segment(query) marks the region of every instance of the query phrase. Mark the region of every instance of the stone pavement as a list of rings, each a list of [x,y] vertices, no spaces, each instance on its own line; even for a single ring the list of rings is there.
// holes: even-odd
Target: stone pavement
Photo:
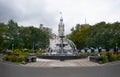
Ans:
[[[43,59],[37,59],[37,62],[32,63],[28,63],[28,64],[22,66],[33,67],[89,67],[96,66],[100,66],[100,64],[93,62],[89,61],[86,57],[86,59],[82,59],[68,60],[63,61],[57,60]]]

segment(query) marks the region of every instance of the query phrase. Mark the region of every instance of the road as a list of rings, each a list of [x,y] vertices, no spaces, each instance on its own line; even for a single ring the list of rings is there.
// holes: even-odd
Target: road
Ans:
[[[20,65],[9,63],[0,62],[0,77],[120,77],[120,62],[110,63],[100,66],[90,67],[25,67]]]

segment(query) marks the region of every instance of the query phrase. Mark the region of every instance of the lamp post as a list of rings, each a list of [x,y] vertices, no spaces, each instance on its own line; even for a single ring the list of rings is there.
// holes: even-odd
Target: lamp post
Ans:
[[[116,53],[118,50],[118,43],[116,43]]]
[[[33,41],[32,47],[32,51],[34,54],[34,43]]]
[[[14,44],[12,44],[12,52],[14,49]]]
[[[14,49],[14,38],[11,38],[12,44],[12,52]]]

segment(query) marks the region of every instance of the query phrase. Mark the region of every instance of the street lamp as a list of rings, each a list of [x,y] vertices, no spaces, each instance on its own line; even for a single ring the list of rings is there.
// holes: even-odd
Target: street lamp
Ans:
[[[11,38],[12,42],[12,52],[14,49],[14,38]]]
[[[14,49],[14,44],[12,44],[12,52]]]
[[[34,49],[35,45],[34,47],[34,41],[32,47],[32,51],[34,54]]]
[[[116,53],[118,50],[118,43],[116,43]]]

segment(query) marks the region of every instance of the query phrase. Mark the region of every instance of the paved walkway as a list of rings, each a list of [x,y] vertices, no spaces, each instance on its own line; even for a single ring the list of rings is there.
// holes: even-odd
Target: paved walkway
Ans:
[[[53,68],[54,67],[50,68],[31,67],[33,68],[29,67],[27,67],[27,68],[23,66],[18,65],[9,63],[0,62],[0,77],[120,77],[120,60],[119,62],[115,63],[117,62],[112,63],[112,64],[110,63],[104,66],[102,66],[98,67],[100,66],[89,68],[90,67],[86,68],[80,68],[76,67],[62,68],[64,67],[60,68],[55,68],[57,67]],[[35,65],[37,63],[36,61]]]
[[[86,59],[82,59],[70,60],[61,61],[57,60],[41,59],[37,59],[37,62],[31,63],[29,63],[23,66],[34,67],[87,67],[96,66],[100,66],[100,64],[93,62],[89,61],[86,57]]]

